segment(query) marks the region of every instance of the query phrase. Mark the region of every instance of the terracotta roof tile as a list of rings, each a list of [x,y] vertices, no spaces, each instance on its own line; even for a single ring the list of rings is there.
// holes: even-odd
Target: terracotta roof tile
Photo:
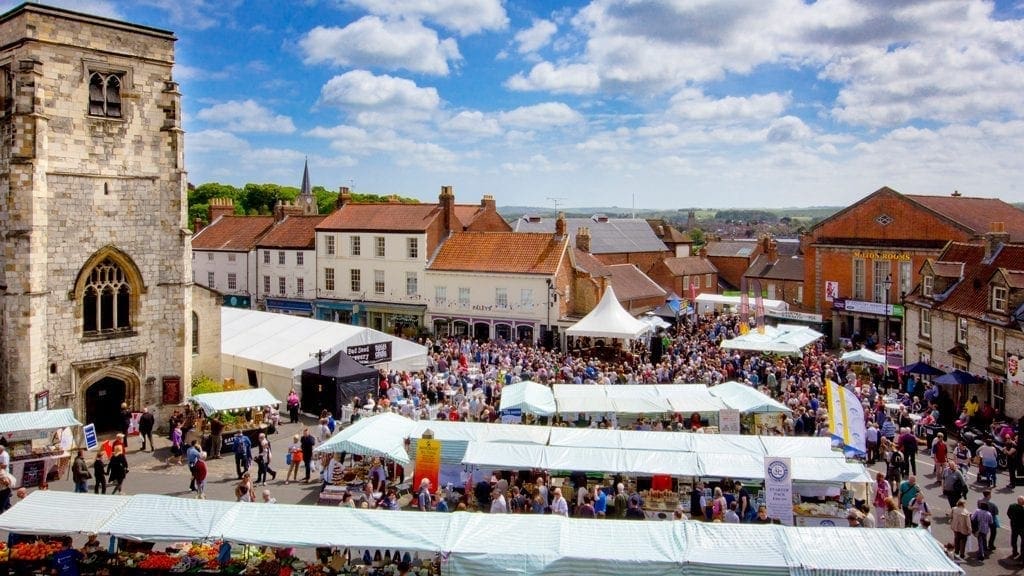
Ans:
[[[575,263],[577,268],[595,277],[608,275],[607,266],[590,253],[574,248],[573,251]]]
[[[932,263],[932,270],[936,276],[948,278],[959,278],[963,275],[964,266],[964,262],[953,262],[937,261]]]
[[[317,226],[317,230],[332,231],[356,231],[424,232],[443,212],[438,204],[367,203],[346,204],[329,215]]]
[[[256,243],[270,228],[274,222],[273,216],[240,216],[226,215],[219,218],[198,232],[192,239],[192,250],[229,251],[238,251],[247,252],[255,247]]]
[[[605,267],[610,274],[609,282],[614,290],[616,297],[621,301],[637,300],[656,297],[664,297],[667,293],[633,264],[616,264]]]
[[[428,270],[534,274],[554,274],[568,245],[568,237],[557,239],[551,234],[502,232],[459,232],[452,235],[446,240],[429,266]]]
[[[1017,289],[1024,288],[1024,271],[1012,270],[1003,270],[1008,284],[1010,288]]]
[[[664,259],[664,264],[674,276],[680,276],[717,273],[718,271],[714,264],[704,258],[697,256],[691,256],[689,257],[674,257]]]
[[[973,250],[967,249],[968,244],[952,243],[949,249],[939,258],[940,262],[945,261],[948,254],[957,258],[969,254],[974,258],[964,260],[964,278],[955,284],[950,290],[945,300],[936,302],[933,308],[960,316],[982,319],[985,315],[989,300],[989,281],[997,270],[1001,268],[1014,271],[1024,271],[1024,244],[1008,244],[1001,247],[991,261],[983,261],[984,253],[984,245],[980,244],[975,245]]]
[[[957,196],[904,195],[908,198],[955,222],[979,235],[989,232],[992,222],[1003,222],[1008,233],[1013,241],[1024,241],[1024,211],[999,199]]]
[[[300,216],[294,215],[287,217],[274,225],[272,229],[255,244],[259,247],[278,248],[291,248],[295,249],[306,248],[315,248],[315,228],[326,216],[322,215],[310,216]]]

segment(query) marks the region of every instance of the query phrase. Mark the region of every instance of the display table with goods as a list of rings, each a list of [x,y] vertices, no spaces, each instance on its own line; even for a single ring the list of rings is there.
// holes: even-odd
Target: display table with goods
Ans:
[[[277,413],[281,402],[264,388],[250,389],[197,394],[189,398],[188,403],[191,409],[196,410],[197,415],[193,432],[200,441],[205,451],[211,452],[211,444],[219,434],[221,445],[220,453],[231,453],[233,446],[233,437],[237,431],[250,438],[255,448],[259,433],[269,434],[275,432],[273,422],[267,422],[265,416],[268,406],[272,415]]]
[[[74,444],[74,428],[81,425],[70,409],[60,409],[18,413],[0,414],[0,438],[6,446],[11,460],[11,472],[17,481],[16,486],[35,487],[60,477],[66,473],[71,460],[70,450]]]

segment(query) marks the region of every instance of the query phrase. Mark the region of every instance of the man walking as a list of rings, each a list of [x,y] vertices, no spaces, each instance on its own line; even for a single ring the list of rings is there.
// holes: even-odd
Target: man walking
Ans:
[[[307,483],[310,481],[313,450],[316,444],[316,438],[312,435],[307,427],[303,429],[303,433],[300,439],[300,445],[303,457],[303,463],[305,467],[305,477],[304,482]]]
[[[147,442],[151,452],[155,451],[155,445],[153,439],[153,431],[155,424],[155,417],[153,413],[154,407],[147,407],[140,416],[139,423],[139,430],[142,443],[141,450],[146,452]]]
[[[1010,505],[1007,510],[1007,516],[1010,522],[1011,536],[1011,559],[1015,558],[1020,562],[1022,561],[1021,554],[1024,553],[1024,496],[1018,496],[1015,503]]]
[[[233,450],[235,458],[236,472],[238,479],[242,478],[243,474],[249,471],[252,456],[251,449],[252,448],[250,439],[241,433],[241,431],[236,431],[233,440]]]
[[[982,491],[983,497],[977,501],[979,509],[984,502],[988,511],[992,518],[991,526],[988,535],[988,539],[986,549],[990,553],[996,549],[995,545],[995,541],[998,529],[1000,525],[999,516],[999,511],[998,507],[991,499],[992,490],[989,487]]]
[[[196,465],[200,458],[201,451],[198,446],[198,440],[192,439],[186,451],[187,463],[191,476],[190,485],[190,491],[197,491],[196,480]]]
[[[904,522],[904,527],[909,528],[913,526],[913,511],[911,507],[920,489],[916,484],[916,476],[910,475],[907,480],[900,484],[898,492],[899,496],[899,502],[902,510],[905,517]]]
[[[74,493],[86,493],[88,490],[87,486],[88,480],[92,477],[87,463],[84,456],[85,450],[79,449],[73,463],[72,472],[74,484]]]
[[[900,449],[904,457],[904,471],[907,476],[916,475],[916,455],[918,451],[917,437],[911,432],[909,428],[903,428],[897,441]]]

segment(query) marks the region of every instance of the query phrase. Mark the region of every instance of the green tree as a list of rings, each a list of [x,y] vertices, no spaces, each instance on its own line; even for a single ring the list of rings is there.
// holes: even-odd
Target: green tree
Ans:
[[[690,238],[693,243],[693,248],[695,249],[699,248],[705,244],[706,240],[704,232],[698,228],[694,228],[689,231]]]
[[[320,214],[329,214],[334,210],[338,194],[338,193],[329,191],[324,186],[313,186],[312,192],[316,200],[318,208]]]
[[[296,187],[285,187],[275,184],[257,184],[249,183],[243,188],[241,202],[242,209],[248,214],[254,213],[261,214],[271,214],[274,206],[280,201],[294,201],[300,192]]]

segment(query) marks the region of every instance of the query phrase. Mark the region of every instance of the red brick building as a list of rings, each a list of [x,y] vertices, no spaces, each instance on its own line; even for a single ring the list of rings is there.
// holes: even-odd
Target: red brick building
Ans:
[[[982,239],[995,223],[1001,222],[1012,241],[1024,240],[1024,212],[998,199],[964,197],[956,193],[950,196],[905,195],[884,187],[817,224],[801,239],[805,270],[804,298],[808,309],[832,321],[833,343],[856,334],[866,338],[884,333],[887,320],[889,336],[902,341],[902,296],[910,293],[920,280],[919,271],[927,259],[938,257],[949,241],[965,242]],[[891,282],[889,290],[885,291],[886,279]]]
[[[730,240],[718,240],[709,241],[700,251],[699,255],[708,259],[714,266],[718,272],[718,278],[721,282],[723,287],[729,290],[737,290],[741,288],[743,276],[757,257],[763,251],[760,243],[752,241]]]
[[[685,300],[689,300],[703,293],[718,294],[718,271],[709,259],[696,256],[679,257],[665,258],[653,268],[650,275],[661,287]]]

